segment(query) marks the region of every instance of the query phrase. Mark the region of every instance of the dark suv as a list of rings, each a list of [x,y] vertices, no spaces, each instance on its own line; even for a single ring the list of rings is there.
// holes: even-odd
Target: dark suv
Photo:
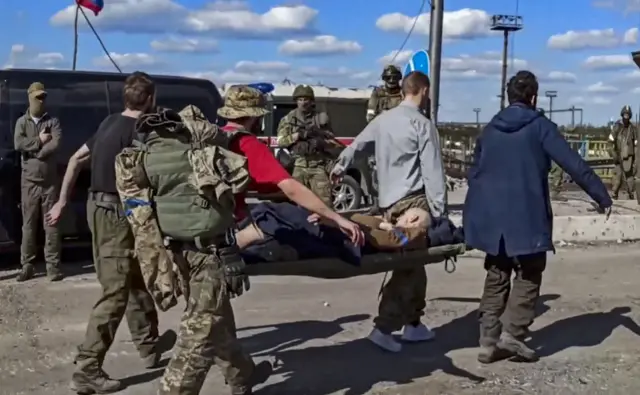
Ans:
[[[374,197],[377,196],[377,190],[373,179],[370,159],[373,154],[373,149],[369,152],[357,152],[353,165],[348,169],[341,183],[333,188],[334,202],[334,208],[338,211],[349,211],[372,205]],[[367,99],[348,98],[316,97],[316,108],[320,111],[325,111],[329,115],[334,132],[338,139],[346,145],[350,144],[355,136],[366,127],[366,118]],[[272,112],[265,117],[263,135],[261,139],[273,149],[275,154],[284,164],[286,157],[290,154],[286,151],[277,147],[277,129],[281,119],[297,106],[291,96],[279,96],[269,95],[269,105]],[[263,195],[254,194],[250,196],[265,200],[283,200],[284,196],[280,194]],[[291,172],[291,168],[287,169]]]
[[[64,174],[69,157],[96,131],[98,126],[107,115],[123,111],[122,91],[126,74],[64,71],[12,69],[0,71],[0,250],[14,248],[19,242],[21,234],[20,187],[20,156],[14,149],[13,135],[16,121],[28,108],[27,88],[34,81],[43,82],[48,93],[47,109],[52,115],[59,118],[62,126],[62,145],[59,157],[60,174]],[[222,102],[218,89],[211,81],[206,80],[166,76],[153,76],[157,86],[157,103],[161,106],[177,109],[193,104],[199,107],[210,120],[217,119],[216,111]],[[66,244],[69,240],[86,241],[91,239],[86,220],[85,205],[89,183],[89,173],[86,169],[79,175],[72,199],[60,225]]]

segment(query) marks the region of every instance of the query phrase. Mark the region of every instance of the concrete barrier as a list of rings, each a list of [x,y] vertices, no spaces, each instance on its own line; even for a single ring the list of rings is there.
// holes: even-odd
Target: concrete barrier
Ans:
[[[606,222],[604,215],[588,215],[558,216],[554,217],[553,234],[553,242],[572,242],[576,243],[599,242],[633,241],[640,240],[640,215],[617,215],[613,214]],[[452,215],[451,220],[458,226],[462,225],[462,215]]]

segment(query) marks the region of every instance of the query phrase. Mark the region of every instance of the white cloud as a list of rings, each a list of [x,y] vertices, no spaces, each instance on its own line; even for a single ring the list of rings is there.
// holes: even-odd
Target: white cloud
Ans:
[[[340,86],[353,85],[354,81],[361,84],[367,84],[373,77],[373,73],[354,70],[345,67],[331,68],[305,67],[298,69],[293,69],[288,63],[273,61],[262,62],[240,61],[232,68],[224,71],[194,72],[183,73],[183,75],[192,77],[209,79],[218,84],[233,83],[248,83],[260,81],[269,81],[278,83],[286,79],[293,81],[295,83],[307,83],[311,84],[324,83]]]
[[[39,53],[32,48],[28,48],[22,44],[14,44],[11,48],[6,63],[2,66],[5,68],[38,68],[55,69],[64,66],[68,63],[63,54],[56,52],[41,52]]]
[[[103,31],[116,31],[128,33],[182,33],[186,34],[207,33],[239,38],[272,39],[280,38],[285,34],[310,32],[318,14],[317,10],[304,5],[286,6],[276,6],[261,14],[252,11],[245,1],[218,1],[199,9],[192,10],[172,0],[111,0],[97,18],[90,13],[86,13],[93,25]],[[75,5],[71,5],[51,16],[50,23],[54,26],[69,27],[73,26],[75,14]],[[86,23],[81,19],[81,26],[86,28]]]
[[[632,59],[630,55],[598,55],[594,56],[590,56],[584,61],[583,66],[589,69],[594,70],[614,70],[625,69],[631,67],[635,67]]]
[[[114,62],[123,70],[129,70],[137,68],[151,68],[160,66],[163,63],[153,56],[145,53],[126,53],[122,54],[111,52],[110,55]],[[95,58],[93,62],[95,66],[109,68],[113,67],[110,59],[105,55],[99,58]]]
[[[361,52],[362,47],[357,41],[341,41],[334,36],[326,35],[321,35],[308,40],[287,40],[278,47],[280,53],[292,56],[323,56],[332,55],[349,54]]]
[[[639,41],[638,40],[639,29],[635,27],[626,31],[624,35],[623,40],[624,44],[635,44]]]
[[[484,37],[495,34],[490,30],[491,22],[491,16],[487,12],[482,10],[465,8],[455,11],[445,11],[443,21],[443,37],[445,40],[466,39],[471,39],[479,37]],[[417,20],[414,32],[418,34],[428,35],[430,27],[430,13],[425,13],[421,14],[416,17],[412,17],[399,13],[384,14],[376,20],[376,26],[383,31],[392,32],[408,32],[417,17]]]
[[[569,72],[557,71],[552,71],[547,74],[540,79],[545,82],[554,82],[559,83],[564,82],[569,83],[573,83],[577,81],[577,76],[573,73]]]
[[[552,49],[561,50],[601,49],[612,48],[618,47],[622,45],[632,45],[637,43],[638,39],[638,28],[632,28],[628,30],[622,35],[617,34],[613,28],[608,29],[577,31],[568,31],[565,33],[553,35],[547,40],[547,46]]]
[[[599,104],[603,105],[612,103],[611,102],[611,99],[598,96],[594,97],[592,97],[590,101],[594,104]]]
[[[242,73],[254,73],[273,72],[278,73],[287,72],[291,70],[291,66],[287,63],[278,61],[267,61],[263,62],[245,61],[240,61],[235,64],[234,70]]]
[[[496,56],[494,52],[487,52],[478,56],[462,55],[457,57],[445,58],[442,59],[442,70],[459,74],[464,77],[470,78],[497,75],[501,72],[502,64],[502,60]],[[526,69],[529,65],[525,60],[519,59],[513,59],[513,63],[508,58],[510,68],[512,66],[517,69]]]
[[[404,65],[408,63],[411,57],[415,51],[413,50],[402,50],[404,51],[393,50],[387,54],[382,57],[378,59],[378,62],[383,65],[393,64],[398,65]]]
[[[161,40],[153,40],[150,45],[152,49],[159,52],[180,53],[213,53],[218,52],[218,44],[217,40],[180,37],[171,36]]]
[[[589,86],[585,89],[586,91],[591,93],[608,94],[614,94],[619,92],[620,90],[617,88],[611,85],[607,85],[602,82],[598,82]]]

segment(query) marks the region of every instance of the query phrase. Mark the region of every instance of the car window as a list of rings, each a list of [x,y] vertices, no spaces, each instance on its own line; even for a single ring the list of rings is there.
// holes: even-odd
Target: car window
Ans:
[[[220,105],[220,99],[214,89],[207,89],[207,87],[189,83],[190,84],[181,83],[179,79],[175,82],[157,83],[157,106],[170,108],[178,112],[190,104],[194,105],[200,108],[209,121],[215,122],[217,118],[217,110]],[[124,82],[109,82],[109,99],[110,109],[112,113],[124,111],[124,105],[122,97]]]
[[[107,106],[106,85],[104,81],[92,81],[85,78],[74,78],[52,74],[43,73],[37,80],[43,83],[48,94],[46,103],[46,107],[49,114],[59,118],[62,130],[62,144],[60,154],[60,159],[65,161],[94,134],[99,125],[109,114]],[[9,83],[10,117],[12,128],[15,128],[16,120],[25,113],[28,107],[28,99],[27,90],[32,81],[17,75],[10,77]]]

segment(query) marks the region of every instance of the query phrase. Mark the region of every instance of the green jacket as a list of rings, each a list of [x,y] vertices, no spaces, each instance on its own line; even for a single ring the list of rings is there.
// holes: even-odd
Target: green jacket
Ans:
[[[58,119],[47,114],[43,115],[37,125],[27,111],[25,114],[18,119],[15,126],[14,139],[14,146],[15,150],[21,153],[22,161],[22,175],[24,179],[32,182],[49,184],[58,182],[59,176],[57,167],[58,165],[56,155],[59,149],[61,143],[62,135],[60,123]],[[43,145],[38,135],[43,131],[51,134],[51,139]]]

